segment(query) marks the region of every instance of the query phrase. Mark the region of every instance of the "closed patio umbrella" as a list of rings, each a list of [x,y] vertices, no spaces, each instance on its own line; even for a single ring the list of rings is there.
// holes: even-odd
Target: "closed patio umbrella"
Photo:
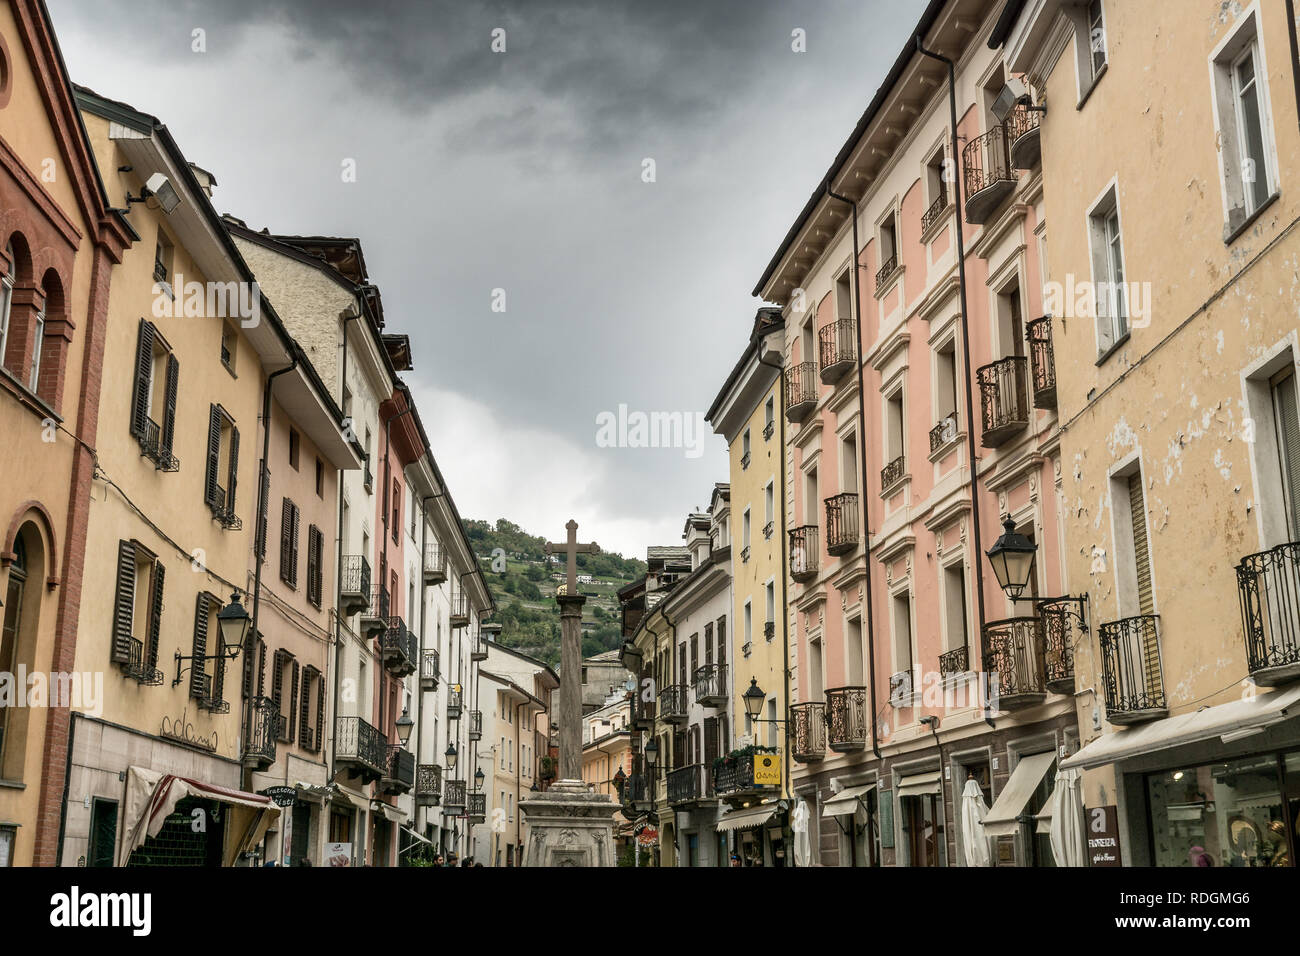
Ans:
[[[807,867],[810,863],[810,840],[808,832],[809,812],[806,801],[798,800],[792,814],[791,825],[794,835],[794,851],[795,863],[797,867]]]
[[[1057,866],[1081,867],[1085,865],[1084,814],[1081,787],[1081,771],[1074,767],[1058,772],[1052,797],[1052,814],[1049,834],[1051,847]]]
[[[987,867],[992,864],[992,855],[990,851],[990,841],[985,835],[983,822],[989,808],[985,805],[980,786],[974,778],[968,778],[963,789],[961,804],[962,846],[966,866]]]

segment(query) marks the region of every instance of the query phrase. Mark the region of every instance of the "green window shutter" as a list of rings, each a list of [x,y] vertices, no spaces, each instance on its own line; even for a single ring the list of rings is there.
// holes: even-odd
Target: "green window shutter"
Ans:
[[[122,539],[119,544],[112,630],[111,659],[114,663],[129,664],[132,633],[136,575],[134,542]]]
[[[161,616],[163,608],[165,569],[160,561],[155,561],[153,565],[152,586],[152,595],[146,656],[148,668],[156,668],[158,660],[161,625]]]
[[[148,405],[152,380],[153,349],[155,340],[155,330],[153,325],[141,318],[138,333],[136,363],[133,387],[130,433],[138,439],[145,438],[148,417]]]
[[[231,515],[235,514],[236,500],[236,493],[240,437],[238,429],[232,426],[231,431],[231,439],[227,493],[227,498],[225,504],[225,510]]]
[[[1154,614],[1153,591],[1145,507],[1141,471],[1129,476],[1128,480],[1138,597],[1139,613],[1143,615]]]
[[[292,741],[296,738],[297,709],[299,690],[300,664],[295,660],[292,664],[291,675],[292,673],[289,695],[288,719],[289,723],[286,737],[287,741]]]
[[[217,405],[213,404],[210,409],[205,478],[205,501],[212,510],[219,510],[223,504],[218,501],[218,473],[220,454],[221,422],[222,418]]]
[[[174,355],[168,354],[166,366],[165,404],[161,426],[161,451],[163,456],[169,457],[172,452],[174,438],[179,371],[179,363]]]
[[[282,501],[280,556],[280,578],[291,586],[294,582],[290,563],[292,524],[292,502],[286,496]]]
[[[202,659],[207,653],[207,643],[209,620],[208,595],[201,591],[196,598],[196,605],[192,649],[193,658],[191,669],[190,696],[201,700],[206,698],[210,689],[207,685],[206,661]]]
[[[894,836],[894,813],[893,790],[879,790],[879,798],[880,842],[882,848],[891,849],[895,847]]]

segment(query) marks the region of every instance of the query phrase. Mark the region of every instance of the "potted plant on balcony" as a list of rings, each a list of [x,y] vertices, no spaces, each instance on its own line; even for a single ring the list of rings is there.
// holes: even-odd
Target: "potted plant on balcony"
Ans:
[[[539,777],[543,780],[553,780],[555,777],[555,762],[554,758],[548,755],[539,758]]]

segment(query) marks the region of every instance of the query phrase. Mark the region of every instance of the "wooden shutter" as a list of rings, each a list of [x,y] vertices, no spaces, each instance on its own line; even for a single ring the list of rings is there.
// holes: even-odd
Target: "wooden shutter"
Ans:
[[[718,618],[717,627],[717,659],[719,664],[725,664],[727,657],[726,626],[726,617]]]
[[[292,676],[289,695],[289,712],[288,716],[289,724],[286,738],[289,742],[296,738],[297,716],[297,709],[299,690],[300,666],[296,659],[292,664],[291,672]]]
[[[1139,613],[1145,615],[1154,614],[1153,591],[1150,563],[1149,548],[1141,471],[1130,476],[1128,480],[1133,538]]]
[[[686,646],[684,642],[678,646],[679,656],[679,664],[678,668],[679,676],[679,683],[684,686],[687,682],[687,661]]]
[[[286,496],[282,501],[280,556],[280,578],[291,585],[294,583],[291,573],[291,566],[290,559],[291,547],[290,540],[292,532],[292,512],[293,504]]]
[[[202,700],[206,695],[208,690],[206,686],[206,662],[202,658],[206,655],[209,620],[207,593],[201,592],[197,595],[192,648],[193,659],[191,665],[190,696]]]
[[[278,716],[284,714],[281,706],[283,687],[283,666],[285,653],[282,649],[278,649],[273,656],[272,667],[272,680],[271,699],[274,704],[274,711]],[[277,737],[282,738],[277,726]]]
[[[706,717],[704,721],[704,760],[706,767],[711,771],[714,760],[720,756],[719,747],[718,717]]]
[[[129,662],[132,633],[136,571],[134,542],[122,539],[119,545],[112,631],[111,660],[116,663],[125,664]]]
[[[235,511],[239,448],[239,430],[232,425],[230,442],[229,469],[227,492],[227,498],[225,504],[225,508],[228,513],[233,515]]]
[[[705,625],[704,632],[704,638],[705,660],[706,665],[712,665],[714,656],[713,625],[710,623]]]
[[[309,665],[305,670],[302,683],[299,716],[299,743],[306,749],[310,743],[310,728],[309,721],[312,684],[315,668]]]
[[[149,668],[156,668],[158,660],[165,576],[165,569],[160,561],[155,560],[153,564],[152,583],[152,589],[146,661]]]
[[[168,353],[166,365],[165,404],[161,426],[161,451],[163,456],[170,456],[173,446],[179,371],[179,363],[174,355]]]
[[[325,715],[325,683],[322,676],[317,682],[317,700],[316,733],[315,746],[311,749],[320,753],[323,749],[323,734]]]
[[[1278,435],[1279,454],[1286,505],[1286,515],[1290,540],[1300,539],[1300,416],[1297,409],[1296,380],[1293,373],[1289,373],[1273,383],[1273,393],[1276,427]]]
[[[322,592],[323,582],[322,578],[323,534],[317,526],[311,524],[309,528],[308,543],[308,555],[307,588],[308,600],[319,609],[322,602]]]
[[[257,641],[258,645],[258,671],[256,689],[256,693],[259,697],[264,696],[265,684],[266,656],[266,644],[259,634]]]
[[[218,501],[217,491],[222,417],[217,405],[211,404],[210,411],[205,480],[205,501],[212,509],[218,509],[222,503]]]
[[[141,318],[139,327],[130,426],[130,433],[141,440],[145,437],[148,418],[148,405],[150,394],[155,333],[154,325]]]
[[[254,685],[253,678],[258,642],[255,635],[250,631],[246,638],[243,655],[242,682],[241,689],[242,697],[251,698]]]
[[[215,702],[224,702],[224,681],[226,666],[226,659],[223,654],[214,661],[215,666],[208,698]],[[219,632],[216,643],[218,653],[222,650]]]
[[[264,560],[266,553],[269,498],[269,469],[263,461],[259,478],[259,492],[256,540],[257,555]]]
[[[690,673],[693,679],[698,670],[699,635],[697,633],[691,635],[690,648]]]
[[[296,587],[298,579],[299,553],[299,528],[300,510],[297,505],[293,503],[292,508],[291,553],[291,583]]]

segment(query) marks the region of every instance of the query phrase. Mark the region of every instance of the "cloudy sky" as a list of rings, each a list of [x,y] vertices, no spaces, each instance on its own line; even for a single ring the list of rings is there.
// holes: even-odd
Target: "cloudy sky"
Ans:
[[[740,352],[758,303],[749,292],[873,93],[922,12],[923,0],[726,0],[401,3],[384,0],[47,0],[73,80],[161,118],[191,160],[216,174],[215,205],[259,230],[361,237],[372,277],[383,290],[389,329],[411,334],[417,371],[409,373],[434,450],[463,516],[513,519],[534,533],[558,538],[569,516],[579,520],[582,538],[643,558],[646,545],[678,543],[686,512],[707,504],[712,482],[727,479],[725,446],[711,434],[697,458],[686,449],[598,448],[597,416],[619,409],[704,414]],[[806,31],[806,53],[791,50],[795,29]],[[504,30],[505,52],[491,50],[496,30]],[[642,181],[646,159],[654,160],[654,182]],[[354,161],[356,182],[341,174]]]

